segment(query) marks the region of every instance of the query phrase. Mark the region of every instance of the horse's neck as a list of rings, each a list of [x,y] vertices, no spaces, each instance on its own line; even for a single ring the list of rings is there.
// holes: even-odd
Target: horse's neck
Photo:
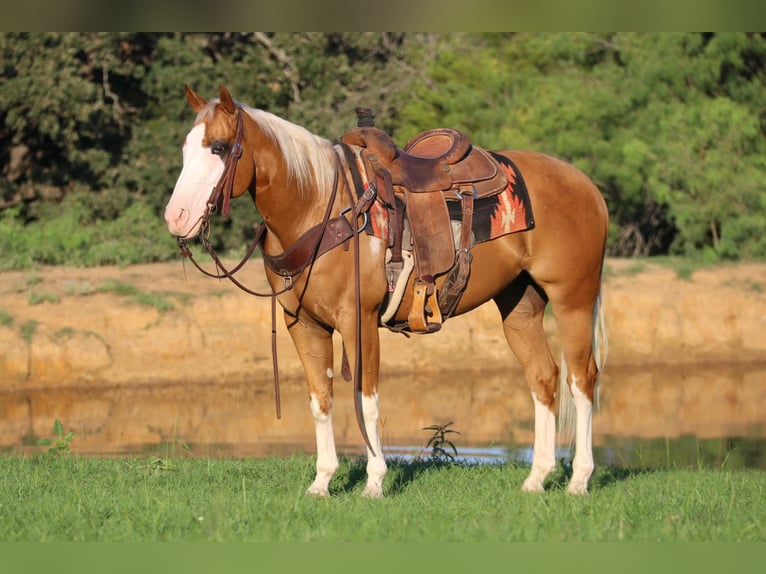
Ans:
[[[253,156],[256,168],[254,175],[255,199],[256,206],[269,230],[276,237],[283,248],[288,248],[303,234],[323,220],[330,200],[337,205],[338,201],[326,190],[319,189],[317,185],[309,185],[302,187],[297,183],[288,179],[286,161],[277,145],[271,138],[256,127],[257,132],[253,141],[257,142]],[[337,214],[339,208],[334,205],[333,213]]]

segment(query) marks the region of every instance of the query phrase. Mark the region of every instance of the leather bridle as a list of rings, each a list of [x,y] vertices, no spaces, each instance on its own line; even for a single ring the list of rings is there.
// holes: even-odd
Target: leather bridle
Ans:
[[[237,115],[237,122],[235,136],[234,140],[225,163],[224,171],[216,186],[215,186],[207,203],[208,208],[206,214],[207,218],[214,212],[221,197],[223,196],[221,213],[226,218],[229,214],[229,209],[232,196],[237,164],[242,154],[243,121],[242,116],[243,110],[239,109]]]

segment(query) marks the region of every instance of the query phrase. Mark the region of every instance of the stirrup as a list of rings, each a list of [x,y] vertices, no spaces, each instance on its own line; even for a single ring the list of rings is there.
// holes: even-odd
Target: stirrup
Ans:
[[[441,311],[438,304],[436,290],[433,280],[426,282],[423,277],[415,279],[414,288],[413,300],[408,319],[408,324],[413,332],[426,333],[431,333],[441,330],[442,318]]]

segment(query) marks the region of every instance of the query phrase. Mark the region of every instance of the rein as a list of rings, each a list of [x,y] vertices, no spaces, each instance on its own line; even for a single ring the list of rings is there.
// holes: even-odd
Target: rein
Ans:
[[[235,138],[220,179],[212,191],[203,215],[199,235],[201,243],[215,264],[216,272],[208,272],[196,261],[189,247],[189,240],[182,238],[177,239],[182,259],[189,259],[200,272],[211,278],[228,279],[241,290],[256,297],[270,297],[272,330],[271,341],[277,419],[281,419],[281,402],[280,398],[276,330],[276,301],[278,296],[292,289],[295,284],[295,278],[312,265],[321,255],[353,238],[355,247],[354,251],[356,356],[354,379],[354,400],[357,421],[365,443],[375,456],[364,423],[361,402],[362,392],[361,295],[359,233],[367,226],[367,212],[376,196],[376,190],[373,185],[357,188],[358,199],[354,199],[340,156],[336,151],[336,166],[332,192],[321,223],[317,224],[302,235],[280,255],[268,255],[262,248],[268,230],[265,222],[258,226],[252,243],[240,262],[231,271],[223,264],[209,240],[210,218],[222,196],[222,215],[228,216],[237,164],[242,154],[243,121],[241,109],[238,114]],[[255,291],[242,284],[234,275],[241,270],[255,251],[256,247],[260,247],[265,265],[272,271],[283,278],[284,289],[267,293]],[[340,171],[352,206],[341,211],[340,217],[330,218],[337,195]],[[355,228],[355,224],[362,215],[365,223],[359,228]],[[352,225],[345,216],[349,211],[352,215]],[[341,144],[346,152],[346,144]]]

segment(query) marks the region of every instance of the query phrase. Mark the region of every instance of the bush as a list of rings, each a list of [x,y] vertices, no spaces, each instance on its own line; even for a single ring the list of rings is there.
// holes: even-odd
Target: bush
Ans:
[[[5,211],[0,220],[0,270],[28,268],[37,264],[82,266],[119,265],[169,260],[176,256],[177,249],[162,220],[156,216],[148,205],[136,202],[114,219],[93,221],[85,225],[90,215],[83,203],[69,196],[60,206],[59,215],[31,221],[25,225],[18,215],[18,209]]]

